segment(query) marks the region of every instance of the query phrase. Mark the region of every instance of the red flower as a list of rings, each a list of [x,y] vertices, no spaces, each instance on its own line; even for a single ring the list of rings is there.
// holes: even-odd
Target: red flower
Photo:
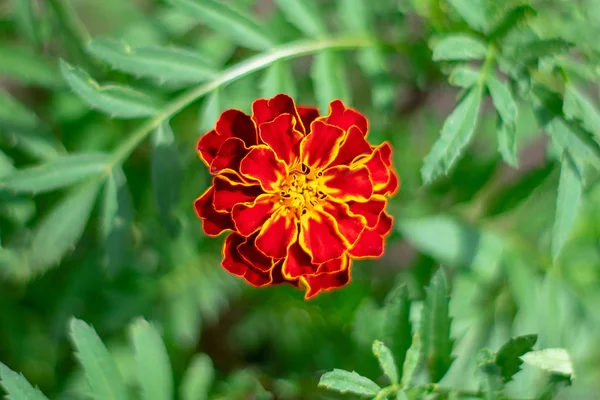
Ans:
[[[399,180],[391,165],[391,146],[387,143],[374,147],[367,142],[368,122],[363,115],[338,100],[331,102],[328,116],[320,116],[317,108],[297,106],[289,96],[281,94],[269,100],[259,99],[252,104],[252,117],[234,109],[227,110],[220,116],[215,128],[201,137],[197,147],[200,156],[214,176],[212,186],[195,201],[195,208],[207,235],[214,236],[224,231],[230,232],[224,243],[222,265],[228,272],[242,277],[255,287],[287,282],[306,289],[307,299],[325,290],[341,287],[350,281],[351,260],[357,258],[378,257],[383,254],[385,236],[391,231],[393,218],[385,212],[388,196],[393,195],[399,186]]]

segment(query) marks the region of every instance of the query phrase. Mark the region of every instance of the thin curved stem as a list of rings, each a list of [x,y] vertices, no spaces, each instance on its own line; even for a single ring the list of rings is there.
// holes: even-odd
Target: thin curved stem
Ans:
[[[110,169],[126,160],[129,156],[146,137],[164,121],[170,118],[203,96],[216,89],[251,73],[262,69],[277,61],[308,55],[326,49],[360,48],[370,46],[375,43],[367,37],[341,37],[339,38],[327,38],[308,41],[304,40],[285,45],[249,58],[225,70],[214,80],[199,85],[186,92],[166,105],[160,112],[137,129],[116,149],[109,167]]]

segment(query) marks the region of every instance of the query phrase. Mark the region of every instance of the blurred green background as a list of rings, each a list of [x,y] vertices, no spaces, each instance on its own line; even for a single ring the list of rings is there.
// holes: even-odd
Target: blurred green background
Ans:
[[[512,336],[538,333],[537,349],[566,348],[573,359],[576,377],[557,399],[600,399],[600,187],[592,161],[579,196],[563,198],[564,207],[575,204],[565,218],[562,252],[552,255],[562,154],[529,94],[536,85],[546,87],[559,102],[550,118],[566,118],[561,108],[566,83],[576,82],[597,112],[600,8],[599,1],[385,0],[324,0],[307,2],[322,25],[310,28],[311,14],[290,13],[288,0],[223,0],[248,17],[281,49],[300,39],[318,46],[330,38],[350,41],[347,50],[313,50],[218,86],[169,120],[175,136],[154,134],[140,145],[92,191],[65,182],[55,189],[7,190],[2,181],[20,169],[50,164],[67,153],[113,152],[144,123],[143,118],[115,119],[100,106],[75,94],[60,70],[59,59],[79,67],[101,84],[111,82],[146,92],[159,109],[199,82],[170,82],[114,70],[89,43],[90,39],[111,38],[133,47],[177,46],[199,55],[216,71],[225,70],[267,49],[248,35],[244,44],[233,20],[199,16],[161,0],[0,0],[0,361],[20,373],[52,399],[71,399],[89,391],[72,349],[68,325],[72,315],[92,325],[105,342],[131,392],[136,393],[132,350],[128,344],[128,327],[138,316],[153,322],[163,336],[178,387],[192,359],[203,352],[214,364],[214,383],[207,384],[208,398],[238,399],[267,398],[289,399],[350,398],[316,387],[321,374],[334,368],[353,370],[374,380],[382,374],[370,351],[384,317],[381,307],[388,292],[397,284],[407,284],[416,319],[430,278],[441,264],[448,268],[452,284],[450,307],[455,360],[441,384],[452,388],[477,389],[476,355],[483,346],[495,351]],[[369,117],[371,143],[391,142],[402,188],[388,205],[397,222],[382,259],[354,262],[351,285],[306,302],[302,292],[290,287],[252,288],[220,268],[222,238],[204,237],[192,203],[209,186],[211,177],[194,150],[199,136],[211,128],[221,111],[234,107],[249,112],[253,100],[282,91],[292,94],[298,103],[322,106],[338,96]],[[514,136],[519,167],[508,165],[498,150],[498,117],[490,97],[485,95],[471,143],[460,148],[448,174],[424,186],[420,170],[446,119],[468,88],[453,72],[456,60],[434,59],[431,48],[448,34],[468,34],[495,46],[502,55],[492,67],[511,82],[518,109]],[[505,387],[507,399],[544,399],[547,375],[528,365]],[[118,224],[107,227],[107,211],[112,195],[118,205]],[[96,181],[92,170],[71,183]],[[506,14],[520,5],[524,15],[506,19]],[[482,67],[476,56],[458,66]],[[509,33],[492,29],[507,20]],[[583,124],[592,134],[600,125]],[[179,0],[172,3],[200,3],[204,0]]]

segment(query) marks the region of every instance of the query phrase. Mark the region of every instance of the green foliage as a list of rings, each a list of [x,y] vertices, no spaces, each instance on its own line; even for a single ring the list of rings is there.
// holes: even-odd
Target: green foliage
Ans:
[[[341,393],[350,393],[366,397],[367,396],[374,396],[379,392],[380,388],[376,383],[367,378],[356,373],[338,369],[334,369],[333,371],[325,373],[321,378],[319,382],[319,386],[340,392]]]

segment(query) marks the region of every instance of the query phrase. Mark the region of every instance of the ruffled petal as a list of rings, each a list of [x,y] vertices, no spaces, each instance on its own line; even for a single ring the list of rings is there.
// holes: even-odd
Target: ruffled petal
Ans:
[[[308,275],[301,278],[306,288],[305,299],[308,300],[320,293],[322,291],[326,291],[342,287],[349,283],[351,279],[350,277],[351,269],[350,261],[348,261],[348,267],[336,273],[326,273],[314,275]]]
[[[259,126],[264,123],[270,122],[274,120],[282,114],[291,114],[294,118],[294,122],[297,122],[294,127],[297,130],[304,135],[305,132],[304,128],[300,122],[299,115],[293,99],[289,96],[285,94],[279,94],[270,99],[259,99],[254,102],[252,106],[253,118],[257,125]]]
[[[390,176],[388,183],[382,188],[376,191],[379,194],[385,195],[392,196],[396,193],[400,186],[400,182],[397,174],[392,166],[392,150],[391,145],[387,142],[385,142],[379,147],[383,161],[388,168]]]
[[[212,162],[217,155],[219,150],[223,144],[228,138],[224,136],[219,135],[215,130],[212,130],[201,136],[197,144],[197,150],[200,157],[209,168]]]
[[[348,242],[350,245],[354,244],[364,229],[366,224],[366,220],[363,216],[357,215],[352,215],[347,204],[343,203],[328,202],[323,205],[323,210],[332,216],[336,222],[339,231]]]
[[[231,233],[226,239],[223,249],[223,255],[224,257],[222,263],[223,268],[234,275],[241,276],[250,284],[257,287],[264,286],[270,284],[272,280],[270,271],[262,271],[259,269],[254,267],[243,258],[237,248],[247,240],[243,237],[235,233]]]
[[[216,174],[225,171],[230,171],[235,172],[239,171],[240,163],[249,150],[241,139],[232,137],[224,141],[212,162],[210,168],[210,174]]]
[[[379,217],[387,205],[387,201],[385,197],[380,195],[374,195],[366,202],[358,202],[352,201],[347,203],[349,207],[351,214],[363,216],[366,219],[367,227],[372,228],[378,223]]]
[[[325,263],[321,264],[317,270],[317,274],[332,273],[336,273],[342,271],[348,267],[350,262],[350,258],[346,255],[342,256],[342,257],[329,261]]]
[[[295,164],[299,156],[299,149],[300,143],[304,135],[294,128],[295,118],[290,114],[282,114],[270,122],[264,123],[260,125],[259,132],[261,140],[273,150],[279,159],[283,161],[289,166]]]
[[[252,203],[256,197],[263,193],[262,188],[258,185],[250,185],[243,183],[235,182],[228,178],[222,175],[214,176],[213,183],[214,190],[213,206],[218,211],[225,211],[230,212],[235,205],[241,203]]]
[[[334,100],[329,105],[329,113],[323,120],[329,124],[337,126],[346,132],[351,126],[357,126],[365,137],[367,136],[368,130],[368,122],[365,116],[356,110],[345,106],[341,100]]]
[[[265,223],[261,229],[256,240],[256,246],[262,253],[269,257],[280,259],[286,256],[288,246],[292,241],[296,239],[298,229],[294,214],[281,206]]]
[[[226,230],[232,230],[234,226],[230,213],[221,213],[216,211],[213,206],[214,192],[214,187],[211,186],[199,197],[195,200],[194,205],[197,216],[201,219],[204,233],[209,236],[216,236]]]
[[[339,151],[335,159],[331,162],[330,166],[343,165],[350,165],[354,159],[362,155],[370,155],[373,151],[360,129],[356,126],[352,126],[348,131],[342,143]]]
[[[372,257],[376,258],[382,256],[384,252],[385,236],[391,231],[393,224],[393,218],[384,211],[381,215],[377,224],[374,228],[364,230],[358,240],[350,250],[349,253],[352,257],[359,258],[363,258]]]
[[[268,146],[260,145],[252,148],[240,163],[240,171],[245,177],[258,181],[264,190],[270,192],[279,191],[279,183],[283,181],[287,176],[287,169],[285,163],[277,158],[276,154]]]
[[[237,246],[237,250],[242,258],[250,265],[259,270],[263,272],[269,271],[273,266],[273,259],[266,256],[257,249],[255,241],[257,236],[258,235],[254,234],[246,239],[244,242]]]
[[[317,273],[318,265],[312,263],[311,260],[310,255],[305,252],[297,241],[289,246],[286,258],[284,260],[282,270],[284,277],[291,279],[295,279],[303,275]]]
[[[232,218],[237,231],[244,236],[248,236],[260,228],[280,206],[278,198],[270,194],[263,194],[258,196],[252,204],[236,204],[232,210]]]
[[[347,202],[352,200],[357,201],[366,201],[373,195],[373,188],[368,169],[362,166],[356,168],[352,168],[345,166],[337,166],[326,169],[319,183],[322,191],[335,201],[343,202]]]
[[[305,131],[307,135],[310,133],[311,127],[312,122],[320,116],[318,108],[309,106],[297,106],[297,111]]]
[[[216,124],[216,133],[225,137],[236,137],[242,140],[246,145],[248,147],[258,144],[258,133],[255,125],[251,117],[239,110],[235,109],[230,109],[223,112]]]
[[[344,131],[335,126],[327,124],[321,121],[315,121],[312,125],[312,130],[310,134],[305,137],[300,146],[300,150],[302,162],[312,169],[320,169],[330,164],[338,154],[341,143],[344,137]]]
[[[348,242],[341,234],[333,217],[327,213],[314,209],[301,216],[300,222],[301,226],[299,238],[299,242],[302,247],[311,257],[313,264],[320,264],[342,256],[349,246]]]
[[[364,164],[369,171],[370,178],[373,183],[373,189],[376,191],[383,189],[386,186],[390,179],[390,174],[389,167],[384,163],[380,148],[377,148],[370,157],[365,160]]]

